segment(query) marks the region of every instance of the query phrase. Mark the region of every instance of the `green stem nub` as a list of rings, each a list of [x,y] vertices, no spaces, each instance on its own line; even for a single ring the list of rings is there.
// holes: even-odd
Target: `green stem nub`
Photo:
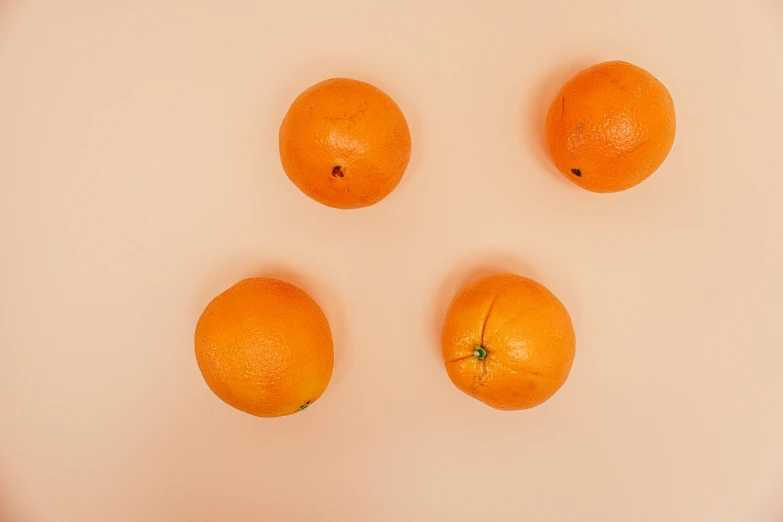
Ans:
[[[485,348],[479,345],[475,345],[473,355],[476,359],[480,360],[484,360],[487,356],[488,352]]]

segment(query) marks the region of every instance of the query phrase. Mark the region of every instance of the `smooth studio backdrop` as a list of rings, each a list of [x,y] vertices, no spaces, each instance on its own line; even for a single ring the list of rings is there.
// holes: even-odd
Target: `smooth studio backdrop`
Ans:
[[[562,521],[779,522],[783,517],[783,336],[781,332],[783,185],[783,2],[779,1],[616,0],[531,2],[418,0],[381,3],[358,1],[0,0],[0,519],[4,522],[231,522]],[[287,278],[309,292],[323,307],[333,327],[337,366],[329,389],[311,409],[291,417],[267,420],[243,414],[218,401],[201,379],[193,353],[193,329],[209,299],[242,278],[259,275]],[[448,380],[439,355],[439,332],[446,307],[456,291],[471,279],[500,269],[539,279],[567,305],[575,324],[578,351],[570,379],[558,395],[537,409],[513,413],[495,411],[459,392]],[[399,188],[380,204],[360,211],[333,211],[306,198],[283,174],[277,151],[277,129],[290,102],[307,86],[334,75],[371,81],[394,97],[408,118],[413,140],[413,159]],[[587,65],[618,58],[647,68],[669,88],[676,104],[678,129],[674,148],[662,168],[642,185],[623,193],[599,196],[579,189],[554,171],[543,143],[544,114],[562,82]]]

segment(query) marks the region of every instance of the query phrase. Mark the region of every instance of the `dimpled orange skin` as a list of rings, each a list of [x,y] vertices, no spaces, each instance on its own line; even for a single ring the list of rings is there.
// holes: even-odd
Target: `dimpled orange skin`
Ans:
[[[305,409],[319,398],[326,389],[332,374],[334,359],[332,336],[327,319],[318,304],[306,293],[292,284],[274,279],[255,278],[243,280],[219,295],[209,303],[199,319],[195,333],[195,350],[198,366],[208,386],[220,399],[239,410],[261,417],[275,417],[292,414]]]
[[[561,302],[546,288],[533,280],[512,274],[499,274],[478,280],[464,288],[453,301],[447,313],[441,339],[442,355],[450,379],[460,390],[494,408],[502,410],[517,410],[530,408],[545,402],[564,384],[570,372],[575,354],[575,335],[569,314]]]
[[[285,172],[294,184],[309,197],[327,206],[343,209],[360,208],[375,204],[391,193],[400,182],[409,162],[411,153],[411,138],[405,117],[393,99],[373,85],[352,79],[337,78],[324,81],[311,87],[298,96],[285,115],[279,133],[279,145],[281,161]]]
[[[594,65],[582,71],[566,82],[551,105],[546,120],[546,140],[552,158],[559,171],[579,186],[593,192],[615,192],[628,189],[644,181],[664,162],[674,142],[676,126],[674,104],[666,87],[646,70],[626,62],[614,61]]]

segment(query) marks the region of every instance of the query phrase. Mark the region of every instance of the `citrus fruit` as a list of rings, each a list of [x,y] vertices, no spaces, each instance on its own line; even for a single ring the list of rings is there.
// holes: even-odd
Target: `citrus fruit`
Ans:
[[[359,208],[374,204],[386,197],[399,183],[409,162],[411,151],[411,138],[405,117],[393,99],[373,85],[352,79],[337,78],[327,80],[310,87],[297,97],[283,119],[279,133],[279,146],[281,161],[286,174],[299,189],[314,200],[331,207],[345,209]]]
[[[546,288],[533,280],[512,274],[497,274],[479,280],[462,289],[451,304],[446,316],[441,339],[442,356],[450,379],[460,390],[492,407],[502,410],[516,410],[530,408],[546,401],[564,384],[569,374],[575,354],[575,336],[569,314],[561,302]]]
[[[617,192],[633,187],[646,179],[664,162],[674,142],[676,125],[674,104],[666,87],[646,70],[626,62],[613,61],[594,65],[580,72],[566,82],[557,95],[548,112],[546,123],[546,138],[549,151],[558,170],[576,184],[592,192]]]
[[[332,374],[334,359],[332,337],[328,321],[318,304],[307,294],[296,286],[280,280],[264,278],[244,279],[218,296],[209,303],[198,321],[195,332],[195,353],[199,368],[208,386],[221,399],[233,407],[256,416],[275,417],[295,413],[306,408],[318,399],[326,389]]]

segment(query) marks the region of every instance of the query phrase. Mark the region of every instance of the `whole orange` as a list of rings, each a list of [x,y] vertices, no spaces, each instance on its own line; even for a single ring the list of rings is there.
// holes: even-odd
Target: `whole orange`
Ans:
[[[626,62],[613,61],[594,65],[580,72],[565,83],[550,107],[546,121],[546,137],[548,148],[556,166],[566,177],[581,187],[594,192],[617,192],[633,187],[646,179],[664,162],[674,142],[676,125],[674,104],[666,87],[646,70]]]
[[[411,153],[411,138],[405,117],[393,99],[379,89],[367,83],[350,79],[338,78],[324,81],[309,88],[297,97],[284,117],[279,133],[279,147],[282,164],[287,175],[300,190],[313,199],[327,206],[344,209],[360,208],[374,204],[388,195],[399,183],[409,162]]]
[[[218,397],[233,407],[256,416],[275,417],[295,413],[306,408],[318,399],[326,389],[332,374],[334,358],[332,337],[328,321],[318,304],[306,293],[292,284],[274,279],[254,278],[243,280],[214,298],[202,313],[195,330],[195,352],[198,365],[207,384]]]
[[[549,399],[565,382],[570,372],[575,354],[575,336],[570,317],[562,303],[546,288],[533,280],[512,274],[498,274],[475,281],[459,292],[447,312],[441,340],[442,355],[450,379],[460,390],[492,407],[502,410],[516,410],[534,407]]]

